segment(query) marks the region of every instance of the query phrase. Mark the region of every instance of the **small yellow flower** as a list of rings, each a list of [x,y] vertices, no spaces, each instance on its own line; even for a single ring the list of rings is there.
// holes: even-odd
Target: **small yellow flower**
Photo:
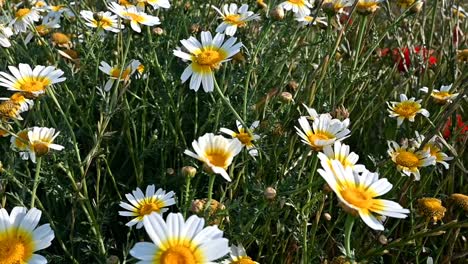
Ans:
[[[361,14],[364,15],[368,15],[373,13],[379,9],[379,4],[385,0],[359,0],[359,1],[356,6],[356,11]]]
[[[435,157],[431,156],[429,151],[425,150],[417,151],[415,147],[409,147],[407,141],[401,146],[397,143],[393,141],[388,141],[388,148],[389,146],[388,152],[393,162],[397,165],[397,169],[402,172],[409,177],[412,173],[415,177],[415,181],[420,181],[420,175],[419,168],[432,165],[435,165],[436,162]]]
[[[452,87],[452,84],[448,85],[442,85],[440,89],[441,90],[436,89],[432,89],[431,96],[437,103],[441,104],[452,103],[452,100],[456,98],[459,94],[460,93],[454,93],[450,91]],[[426,93],[430,92],[428,87],[424,87],[419,90]]]
[[[406,118],[411,122],[414,122],[416,114],[420,114],[426,117],[429,117],[429,112],[425,109],[422,108],[421,104],[420,104],[422,100],[415,101],[415,98],[413,97],[409,99],[405,94],[400,94],[400,102],[387,102],[389,115],[390,117],[397,118],[397,126],[401,125]]]
[[[254,129],[258,128],[259,122],[260,121],[254,121],[248,130],[248,131],[244,128],[240,122],[240,121],[236,120],[236,124],[237,126],[238,132],[234,132],[234,131],[227,128],[221,128],[220,131],[221,132],[231,136],[234,138],[238,139],[247,149],[249,154],[253,157],[258,156],[258,151],[255,146],[253,142],[258,139],[261,137],[260,136],[252,133]]]
[[[430,219],[435,223],[443,218],[445,214],[446,210],[446,209],[442,204],[441,200],[440,200],[436,198],[432,198],[424,197],[426,198],[421,198],[417,200],[418,206],[418,210],[419,214],[426,217]]]

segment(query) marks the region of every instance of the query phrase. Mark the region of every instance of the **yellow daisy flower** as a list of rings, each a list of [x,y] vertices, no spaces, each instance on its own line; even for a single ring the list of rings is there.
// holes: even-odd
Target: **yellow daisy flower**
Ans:
[[[37,227],[41,217],[41,211],[35,208],[29,210],[24,207],[14,207],[10,214],[3,208],[0,209],[0,263],[6,263],[4,264],[15,263],[47,263],[46,258],[41,255],[34,253],[50,246],[51,242],[54,238],[54,234],[48,223]]]
[[[431,93],[431,97],[438,103],[443,104],[448,103],[452,103],[452,100],[456,98],[459,94],[460,93],[453,93],[450,91],[452,86],[452,84],[448,85],[445,85],[441,86],[440,90],[436,89],[433,89]],[[420,91],[426,93],[430,92],[428,87],[422,87],[424,88],[420,88]]]
[[[166,193],[166,191],[160,188],[155,192],[155,185],[148,185],[146,189],[146,196],[139,187],[134,191],[125,195],[127,199],[130,203],[120,202],[120,207],[121,207],[129,211],[119,211],[119,215],[126,216],[135,217],[130,221],[126,225],[130,227],[136,224],[136,228],[139,229],[143,226],[143,220],[144,216],[148,215],[154,212],[162,214],[169,209],[165,208],[175,204],[174,193],[173,191]]]
[[[243,145],[238,139],[227,139],[219,135],[215,135],[211,133],[208,133],[200,137],[192,142],[192,146],[195,152],[186,149],[183,153],[201,161],[215,174],[219,174],[228,181],[230,182],[231,180],[226,170],[231,163],[233,159],[242,149]]]
[[[36,8],[21,8],[16,11],[14,19],[10,22],[10,25],[16,33],[25,32],[27,31],[28,27],[34,25],[34,23],[39,21],[40,17],[39,12]]]
[[[130,25],[133,30],[139,33],[141,32],[140,24],[143,25],[150,26],[159,25],[160,21],[158,17],[153,16],[149,15],[133,6],[127,6],[129,7],[122,6],[114,2],[111,2],[108,7],[109,9],[120,17],[126,20],[130,20]]]
[[[335,193],[343,205],[349,209],[355,211],[368,226],[375,230],[384,230],[384,227],[379,216],[384,216],[398,218],[406,218],[410,210],[402,208],[398,203],[392,201],[375,198],[385,194],[393,188],[386,178],[379,179],[377,173],[372,173],[366,170],[361,174],[353,173],[351,167],[346,168],[337,160],[332,160],[330,165],[327,163],[323,163],[325,166],[317,171],[325,180],[330,187]],[[378,214],[377,216],[373,214]]]
[[[422,100],[415,101],[415,98],[413,97],[409,99],[407,97],[405,94],[400,94],[400,102],[387,102],[388,108],[389,113],[390,113],[389,117],[397,118],[397,126],[401,125],[406,118],[411,122],[414,122],[416,114],[420,114],[426,117],[429,117],[429,112],[425,109],[422,108],[421,104],[420,104]]]
[[[258,127],[259,123],[259,121],[257,121],[253,122],[248,131],[244,128],[240,122],[240,121],[236,120],[236,124],[237,126],[238,132],[234,132],[234,131],[227,128],[222,128],[221,127],[220,132],[224,133],[238,139],[247,149],[249,154],[254,157],[258,155],[258,151],[255,146],[253,142],[253,141],[257,140],[261,137],[260,136],[252,133],[252,131]],[[250,135],[249,133],[250,130]]]
[[[388,145],[389,147],[388,152],[393,162],[397,165],[397,169],[407,176],[411,176],[412,173],[415,177],[415,181],[420,181],[420,175],[419,168],[428,166],[436,164],[435,157],[431,156],[429,151],[416,151],[416,147],[409,147],[407,141],[401,146],[397,143],[393,141],[388,141]]]
[[[239,246],[232,245],[230,248],[230,254],[229,258],[223,261],[222,264],[260,264],[257,262],[252,260],[247,254],[244,247],[241,245],[237,245]]]
[[[63,146],[53,143],[54,139],[58,136],[60,132],[55,133],[55,129],[51,128],[43,127],[33,127],[28,131],[29,145],[29,157],[32,162],[36,163],[36,156],[39,157],[44,155],[48,153],[50,149],[53,149],[59,151],[63,150],[64,148]]]
[[[223,11],[214,6],[211,6],[220,14],[223,21],[216,29],[216,33],[224,33],[229,36],[233,36],[236,32],[238,27],[243,27],[250,21],[255,20],[259,20],[260,16],[251,11],[248,11],[248,4],[243,4],[239,9],[235,3],[231,3],[230,5],[226,4],[223,7]]]
[[[421,215],[433,220],[434,224],[435,223],[440,220],[444,217],[446,210],[446,209],[442,204],[441,200],[440,200],[436,198],[429,198],[425,197],[417,200],[418,206],[418,213]]]
[[[131,255],[142,263],[164,264],[175,263],[198,263],[202,264],[215,263],[219,259],[224,257],[229,251],[228,240],[223,237],[223,232],[216,226],[209,226],[204,228],[205,222],[203,218],[193,215],[185,221],[181,213],[169,213],[165,222],[160,214],[153,213],[143,218],[145,230],[153,242],[138,242],[130,251]]]
[[[313,7],[309,0],[288,0],[279,4],[279,7],[283,8],[283,9],[288,11],[290,10],[298,16],[303,17],[309,15],[310,15],[310,9]]]
[[[188,39],[181,40],[182,45],[191,53],[189,54],[180,50],[174,50],[173,54],[178,57],[191,62],[191,64],[183,71],[181,79],[184,84],[191,76],[190,89],[197,91],[201,84],[205,92],[212,92],[214,89],[214,70],[219,69],[221,63],[228,61],[233,56],[239,52],[242,45],[242,43],[236,43],[237,39],[232,37],[225,41],[224,40],[225,35],[217,33],[214,38],[213,38],[210,32],[204,30],[201,34],[201,44],[196,38],[192,37]]]
[[[113,86],[115,81],[128,81],[130,78],[138,69],[141,64],[138,60],[133,59],[129,62],[125,68],[126,69],[123,69],[118,66],[113,66],[111,67],[107,62],[103,61],[101,61],[99,68],[101,71],[110,76],[110,78],[106,83],[104,87],[105,92],[110,91]]]
[[[361,14],[363,15],[367,15],[375,12],[379,8],[379,4],[385,0],[359,0],[359,1],[356,6],[356,11]]]
[[[118,19],[118,17],[109,12],[102,12],[94,13],[90,11],[84,10],[80,12],[81,16],[85,19],[86,23],[85,24],[90,27],[93,28],[101,28],[107,31],[112,31],[110,32],[118,33],[120,30],[125,28],[124,24],[119,24]]]
[[[6,87],[9,90],[27,93],[36,96],[45,93],[47,87],[53,84],[65,81],[67,79],[61,76],[65,73],[63,71],[59,70],[52,66],[44,66],[38,65],[33,69],[27,64],[19,64],[19,67],[10,66],[8,67],[12,75],[8,74],[4,72],[0,72],[0,86]]]
[[[340,141],[344,139],[349,135],[350,131],[347,127],[349,126],[349,119],[342,121],[336,119],[332,119],[330,115],[326,114],[321,114],[317,118],[313,120],[312,129],[307,118],[303,116],[298,119],[301,128],[295,127],[299,136],[300,136],[303,142],[311,146],[314,150],[318,151],[322,150],[324,146],[333,144],[336,141]]]
[[[449,157],[447,154],[443,153],[441,149],[442,147],[440,143],[440,137],[436,136],[432,138],[424,145],[422,150],[425,151],[429,152],[430,155],[435,158],[435,162],[441,164],[447,169],[449,168],[449,164],[445,161],[449,161],[453,159],[453,157]],[[416,145],[419,149],[419,147],[424,140],[426,138],[422,135],[421,135],[416,131]]]

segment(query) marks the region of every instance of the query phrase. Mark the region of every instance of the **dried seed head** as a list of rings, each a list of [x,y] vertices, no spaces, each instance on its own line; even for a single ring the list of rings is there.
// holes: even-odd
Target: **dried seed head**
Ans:
[[[431,198],[426,197],[418,199],[417,204],[418,202],[418,210],[419,214],[433,220],[434,224],[435,223],[439,220],[441,220],[444,216],[446,211],[446,207],[442,206],[441,200],[440,200],[436,198]]]
[[[164,30],[160,27],[157,27],[153,29],[152,32],[156,35],[160,36],[164,34]]]
[[[348,118],[350,114],[348,110],[342,105],[335,109],[330,113],[333,117],[338,119],[340,120],[344,120]]]
[[[289,91],[296,92],[298,89],[299,85],[296,81],[292,80],[290,82],[289,81],[287,87],[291,90]]]
[[[280,96],[281,101],[285,103],[289,103],[293,101],[293,95],[291,93],[287,92],[282,92]]]
[[[468,212],[468,196],[463,194],[457,193],[451,194],[448,200],[449,203],[454,205],[462,209],[466,212]]]

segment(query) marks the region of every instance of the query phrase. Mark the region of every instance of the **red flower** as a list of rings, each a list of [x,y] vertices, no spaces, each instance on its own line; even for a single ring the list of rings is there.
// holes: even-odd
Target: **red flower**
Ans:
[[[459,135],[458,140],[461,141],[468,135],[468,124],[464,123],[460,114],[456,114],[457,122],[456,126],[453,130],[453,133]],[[448,140],[452,135],[452,121],[450,116],[449,118],[442,129],[442,133],[444,137],[444,138]]]
[[[430,67],[437,64],[437,58],[434,56],[432,56],[434,50],[429,50],[423,47],[419,46],[415,46],[414,48],[410,48],[406,47],[402,48],[394,48],[391,53],[393,60],[398,66],[398,70],[401,72],[407,72],[411,64],[411,58],[416,56],[422,57],[423,61],[428,63]],[[379,56],[384,57],[390,53],[390,49],[386,48],[379,51]]]

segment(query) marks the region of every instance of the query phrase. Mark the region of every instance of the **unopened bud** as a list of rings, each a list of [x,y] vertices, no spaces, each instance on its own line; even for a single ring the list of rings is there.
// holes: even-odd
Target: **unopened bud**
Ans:
[[[271,200],[275,199],[277,193],[275,189],[272,187],[267,187],[264,192],[264,195],[267,200]]]
[[[422,2],[424,1],[417,1],[417,3],[416,3],[410,8],[410,12],[413,13],[420,13],[422,9],[424,3]]]
[[[158,27],[155,28],[151,31],[156,35],[160,36],[164,34],[164,30],[162,28]]]
[[[281,6],[278,6],[276,7],[272,10],[270,14],[274,19],[280,21],[278,20],[283,20],[285,15],[284,10]]]
[[[299,84],[295,81],[293,80],[289,82],[288,85],[287,85],[290,90],[290,91],[294,92],[298,90]]]
[[[185,177],[193,178],[196,174],[197,173],[197,169],[191,166],[185,166],[180,170],[182,171],[182,175]]]
[[[192,24],[190,27],[190,32],[193,34],[195,34],[199,32],[201,27],[200,26],[199,24]]]
[[[280,96],[281,101],[285,103],[289,103],[293,101],[293,95],[291,93],[287,92],[282,92]]]
[[[331,221],[332,217],[329,213],[325,213],[324,212],[323,217],[326,221]]]
[[[378,239],[379,243],[383,245],[386,245],[388,242],[388,240],[386,236],[384,235],[380,235]]]
[[[169,175],[174,175],[175,171],[173,168],[167,168],[166,173]]]

